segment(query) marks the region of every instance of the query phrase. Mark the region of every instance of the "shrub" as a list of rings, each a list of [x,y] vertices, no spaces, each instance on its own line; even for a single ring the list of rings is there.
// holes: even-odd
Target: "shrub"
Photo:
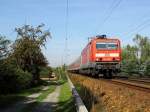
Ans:
[[[144,73],[145,75],[150,77],[150,60],[148,60],[145,62],[145,66]]]
[[[51,76],[53,71],[51,67],[47,66],[48,67],[40,67],[40,77],[46,78],[50,77],[50,74]]]
[[[0,65],[0,93],[10,93],[8,92],[14,91],[14,90],[16,87],[16,80],[14,80],[18,77],[15,75],[15,70],[11,65],[7,65],[1,62]]]
[[[122,70],[123,71],[129,74],[134,73],[138,73],[139,67],[137,61],[133,60],[127,60],[123,61],[123,63],[122,67],[123,65]]]
[[[12,64],[7,64],[0,61],[0,94],[4,94],[13,93],[25,88],[29,87],[30,85],[31,80],[32,78],[31,74],[27,73],[29,72],[24,72],[24,71],[20,69],[16,69],[17,67]]]
[[[19,86],[18,87],[19,91],[21,89],[23,89],[27,88],[31,85],[32,77],[31,73],[27,72],[28,71],[24,72],[23,70],[19,69],[17,69],[16,72],[17,77],[16,82]]]
[[[49,72],[48,68],[44,67],[40,67],[40,77],[48,77],[49,76]]]

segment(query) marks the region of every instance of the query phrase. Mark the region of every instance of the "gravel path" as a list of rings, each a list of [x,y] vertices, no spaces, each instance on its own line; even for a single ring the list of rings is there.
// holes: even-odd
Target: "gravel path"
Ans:
[[[42,101],[41,104],[36,107],[33,112],[52,112],[52,108],[56,107],[58,100],[58,99],[60,92],[61,86],[57,86],[54,92],[48,95],[47,98]]]

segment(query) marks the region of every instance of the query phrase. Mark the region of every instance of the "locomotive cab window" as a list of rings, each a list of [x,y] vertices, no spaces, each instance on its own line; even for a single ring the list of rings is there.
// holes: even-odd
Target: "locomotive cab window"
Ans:
[[[117,49],[118,47],[117,43],[102,43],[98,42],[97,44],[96,42],[96,49]]]
[[[117,43],[109,43],[107,44],[108,46],[107,45],[108,49],[117,49],[118,46]]]
[[[96,43],[96,49],[106,49],[107,47],[106,43]]]

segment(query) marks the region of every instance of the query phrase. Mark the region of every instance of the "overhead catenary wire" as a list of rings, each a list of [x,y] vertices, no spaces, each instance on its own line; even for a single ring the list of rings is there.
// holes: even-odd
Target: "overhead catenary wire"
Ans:
[[[150,18],[146,20],[136,26],[130,31],[126,33],[122,34],[125,35],[127,35],[125,36],[135,33],[133,32],[138,32],[143,30],[144,29],[148,26],[150,25],[150,24],[147,23],[150,23]]]
[[[132,32],[129,34],[127,35],[131,35],[131,37],[136,33],[137,33],[143,30],[148,27],[150,27],[150,22],[149,24],[145,24],[143,27],[143,25],[140,27],[134,32]]]
[[[127,37],[133,37],[141,31],[148,27],[150,27],[150,18],[148,19],[147,19],[144,21],[135,26],[132,30],[128,32],[121,35],[119,36],[121,37],[125,36],[125,37],[129,36]]]
[[[118,6],[121,4],[122,0],[118,0],[116,3],[116,0],[113,0],[113,1],[108,9],[108,12],[107,12],[105,17],[102,21],[101,23],[103,23],[99,26],[101,27],[97,26],[100,28],[102,28],[109,19]],[[101,29],[99,29],[99,30],[100,30]]]
[[[134,27],[132,29],[127,31],[127,32],[122,33],[120,36],[121,37],[125,35],[126,36],[130,36],[128,35],[132,36],[135,32],[139,32],[150,26],[150,24],[147,25],[147,23],[150,23],[149,13],[150,13],[149,11],[148,13],[141,16],[140,15],[141,18],[137,20],[139,21],[143,21],[141,22],[140,23],[135,25],[135,23],[130,24],[130,27]],[[144,18],[145,20],[143,20],[143,16]],[[145,19],[146,18],[148,17],[148,19]]]
[[[119,0],[110,10],[108,14],[105,18],[102,23],[102,27],[105,23],[110,17],[117,7],[118,7],[122,0]]]

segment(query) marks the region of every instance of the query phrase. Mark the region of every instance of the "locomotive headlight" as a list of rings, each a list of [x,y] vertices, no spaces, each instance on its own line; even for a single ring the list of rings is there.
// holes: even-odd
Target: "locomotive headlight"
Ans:
[[[119,57],[119,53],[110,53],[110,57]]]
[[[96,61],[99,61],[99,58],[96,58]]]
[[[96,57],[105,57],[105,53],[96,53]]]

